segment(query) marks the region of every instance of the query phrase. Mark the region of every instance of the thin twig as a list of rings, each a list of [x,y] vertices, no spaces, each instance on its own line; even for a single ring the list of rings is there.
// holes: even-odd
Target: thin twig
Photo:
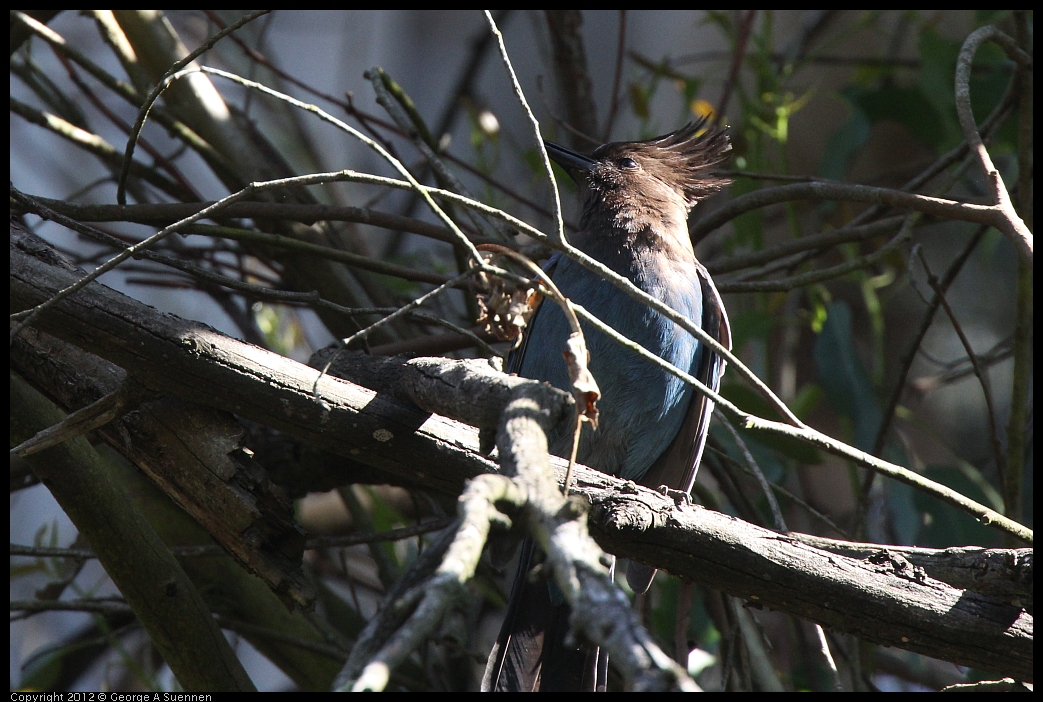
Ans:
[[[949,151],[938,158],[926,168],[901,186],[898,190],[907,191],[917,190],[961,159],[969,155],[969,148],[966,141],[962,141]],[[1002,125],[1017,100],[1017,92],[1012,80],[992,113],[982,122],[980,133],[986,136],[990,136]],[[850,222],[849,226],[860,225],[874,220],[880,215],[884,208],[878,204],[861,213]]]
[[[847,538],[851,538],[849,533],[838,525],[826,515],[814,508],[803,499],[776,483],[768,483],[773,492],[803,509],[812,517],[834,532]],[[707,450],[713,453],[716,457],[755,478],[752,472],[748,467],[725,452],[714,447],[708,441]]]
[[[421,196],[435,215],[451,230],[471,257],[477,262],[481,259],[473,245],[456,224],[432,199],[427,189],[420,185],[405,166],[395,158],[379,143],[314,105],[302,102],[259,83],[251,81],[234,74],[210,67],[201,66],[196,69],[189,69],[171,77],[172,80],[192,72],[199,71],[220,76],[282,100],[298,108],[312,113],[357,138],[391,164],[408,182],[411,188]]]
[[[788,533],[788,529],[785,523],[781,510],[772,490],[769,482],[760,469],[741,436],[728,419],[719,416],[720,422],[731,436],[744,460],[747,468],[755,477],[768,503],[774,521],[775,529],[783,533]]]
[[[1005,512],[1019,521],[1024,510],[1024,491],[1027,438],[1030,443],[1030,400],[1032,393],[1033,361],[1033,270],[1030,264],[1021,261],[1018,268],[1016,300],[1016,320],[1012,348],[1014,359],[1011,386],[1010,414],[1007,425],[1007,475],[1004,498]],[[1017,208],[1029,229],[1034,226],[1033,171],[1034,112],[1033,97],[1033,71],[1019,65],[1015,70],[1015,81],[1019,97],[1017,113],[1018,127],[1017,158],[1018,169]],[[1013,12],[1015,23],[1015,35],[1020,46],[1027,50],[1032,48],[1032,14],[1024,9]]]
[[[862,185],[830,182],[789,184],[755,191],[735,198],[692,226],[691,232],[693,240],[698,241],[710,232],[745,213],[771,205],[802,200],[829,200],[870,203],[919,212],[941,218],[995,225],[1003,216],[1002,210],[997,206],[968,203],[915,194],[893,189]]]
[[[904,221],[905,217],[901,215],[879,220],[873,223],[857,226],[846,226],[830,231],[822,232],[784,241],[776,245],[764,249],[711,260],[705,263],[707,270],[713,275],[749,268],[756,268],[793,254],[809,250],[817,251],[832,248],[840,244],[863,241],[893,231]]]
[[[810,428],[805,426],[797,427],[757,417],[743,411],[689,374],[668,363],[643,347],[620,334],[579,305],[573,305],[578,316],[621,345],[633,351],[647,360],[690,385],[741,421],[744,428],[771,431],[803,440],[812,445],[911,486],[970,513],[983,523],[994,526],[1028,543],[1032,543],[1033,535],[1032,530],[979,503],[945,486],[895,464],[885,461]]]
[[[366,544],[397,541],[444,529],[453,523],[453,518],[444,517],[382,532],[316,537],[306,540],[304,550],[328,548],[340,548]],[[33,546],[11,543],[8,555],[41,558],[69,558],[92,559],[96,557],[92,549],[86,548],[68,548]],[[176,555],[192,557],[221,555],[227,553],[226,549],[218,544],[201,544],[203,545],[171,546],[170,551]]]
[[[873,455],[880,455],[893,418],[905,387],[907,377],[921,343],[932,323],[934,315],[941,302],[936,294],[924,315],[917,333],[913,338],[898,364],[898,373],[892,393],[884,409],[883,417],[873,447]],[[988,228],[982,225],[972,236],[967,244],[950,266],[940,284],[940,288],[944,293],[952,283]]]
[[[135,108],[139,107],[144,97],[144,93],[139,94],[134,87],[114,77],[68,44],[62,37],[47,26],[20,12],[13,11],[11,17],[20,21],[47,43],[58,56],[67,58],[85,70],[90,75],[120,98]],[[177,137],[196,151],[217,173],[233,173],[234,169],[224,156],[184,123],[175,119],[164,110],[154,105],[152,115],[164,128],[175,133]]]
[[[211,48],[222,38],[257,18],[271,12],[271,10],[259,10],[244,16],[240,20],[212,35],[196,49],[172,65],[142,103],[137,118],[130,135],[124,156],[125,162],[118,179],[117,200],[118,204],[126,204],[126,181],[136,144],[152,106],[168,85],[176,79],[179,71]]]
[[[356,332],[351,336],[341,340],[341,344],[346,348],[352,343],[366,338],[376,329],[422,305],[423,303],[450,288],[456,287],[481,270],[480,268],[473,268],[447,282],[416,298],[409,303],[399,308],[394,312],[369,326]]]
[[[395,231],[406,231],[449,244],[458,245],[458,240],[448,228],[425,221],[361,207],[330,205],[315,203],[259,202],[237,202],[222,212],[224,219],[283,219],[310,225],[320,221],[337,221],[352,222]],[[169,224],[210,205],[213,201],[163,203],[148,203],[124,205],[104,204],[83,204],[34,196],[30,196],[39,203],[79,221],[100,222],[132,222],[146,224]],[[311,244],[324,250],[323,255],[333,255],[338,249]],[[477,244],[488,240],[476,237],[472,240]],[[305,242],[293,239],[294,245]],[[218,227],[213,227],[213,231],[223,231]],[[510,246],[512,242],[497,242]],[[208,225],[195,225],[202,228]]]
[[[437,144],[416,109],[412,101],[381,67],[373,67],[363,75],[371,81],[379,103],[385,109],[399,127],[420,151],[442,187],[459,193],[471,199],[476,199],[465,186],[445,164],[436,151]],[[467,210],[475,227],[486,236],[496,239],[507,239],[509,234],[505,231],[489,231],[490,225],[475,215],[473,210]]]
[[[827,666],[832,676],[834,687],[834,691],[838,691],[842,692],[844,689],[840,680],[839,672],[830,650],[829,644],[824,630],[821,625],[815,623],[814,627],[819,645],[819,651]]]
[[[974,56],[980,45],[986,41],[992,41],[1000,45],[1011,59],[1028,69],[1032,68],[1032,58],[1018,47],[1014,40],[990,24],[973,32],[965,41],[958,56],[955,73],[955,102],[959,120],[965,139],[980,165],[997,210],[1002,216],[994,224],[1006,235],[1020,255],[1032,262],[1033,250],[1033,236],[1015,209],[1001,175],[993,163],[977,129],[971,106],[970,95],[970,75]]]
[[[542,137],[539,124],[531,110],[525,97],[507,52],[503,37],[491,14],[486,10],[485,15],[492,32],[496,36],[502,60],[509,74],[515,94],[527,115],[535,133],[537,149],[541,156],[542,163],[550,181],[554,202],[554,218],[557,228],[556,237],[557,241],[564,242],[565,240],[560,197],[556,181]]]
[[[575,353],[568,347],[562,350],[569,365],[569,376],[573,383],[571,390],[576,400],[572,447],[563,490],[564,497],[568,497],[571,487],[571,478],[575,464],[583,422],[587,420],[592,421],[588,415],[589,409],[600,397],[600,392],[596,386],[590,388],[593,379],[587,367],[587,359],[584,353],[587,347],[582,328],[570,300],[562,294],[551,278],[533,262],[523,255],[498,245],[482,245],[479,250],[490,251],[512,259],[529,269],[546,287],[546,292],[562,310],[570,328],[570,334],[580,340],[581,353]],[[583,388],[579,387],[579,380],[586,381]],[[579,367],[574,372],[573,365]],[[593,410],[595,418],[597,410]],[[571,354],[572,360],[568,360]]]
[[[748,10],[742,19],[738,31],[738,35],[735,46],[732,52],[729,73],[722,91],[714,122],[719,124],[724,117],[733,91],[739,79],[739,73],[746,52],[746,48],[757,10]]]
[[[853,259],[829,268],[811,271],[792,277],[764,281],[730,282],[726,281],[716,284],[720,292],[768,292],[785,291],[829,280],[857,270],[863,270],[885,258],[893,251],[908,241],[911,235],[913,225],[919,216],[915,214],[907,217],[905,222],[895,236],[883,246],[871,253]]]
[[[149,249],[166,237],[188,224],[211,217],[228,205],[256,193],[297,185],[316,184],[341,180],[352,172],[313,174],[250,184],[241,190],[218,201],[207,207],[160,230],[155,234],[135,244],[125,248],[69,287],[57,293],[48,300],[33,308],[11,315],[11,319],[20,323],[12,328],[10,338],[12,339],[27,325],[44,311],[133,256],[143,255]],[[30,205],[29,199],[11,185],[11,196]],[[200,270],[200,276],[214,275]],[[462,281],[456,279],[451,283],[442,284],[454,284]],[[67,220],[69,219],[59,216],[53,218]]]
[[[760,469],[741,436],[728,420],[722,417],[721,422],[736,444],[747,466],[747,470],[753,474],[758,482],[772,512],[775,528],[782,533],[790,533],[770,484]],[[813,626],[819,641],[819,651],[827,667],[832,673],[835,689],[842,690],[838,671],[829,648],[823,628],[816,622]]]
[[[50,131],[96,157],[102,162],[115,169],[124,167],[123,157],[116,148],[99,135],[87,131],[56,115],[28,106],[12,96],[9,100],[11,112],[20,116],[29,122]],[[145,164],[134,162],[128,167],[130,173],[172,197],[182,200],[196,199],[196,195],[191,188],[187,188],[165,176]]]
[[[928,281],[941,305],[949,318],[952,325],[966,351],[982,390],[986,404],[991,436],[991,441],[998,472],[1001,477],[1001,483],[1005,478],[1005,462],[999,436],[999,430],[987,370],[982,365],[946,298],[940,282],[931,270],[922,249],[918,249],[919,258],[926,274]]]
[[[612,87],[610,95],[610,108],[603,139],[605,143],[610,140],[619,104],[619,88],[621,83],[623,63],[625,51],[626,29],[626,9],[619,9],[619,25],[617,43],[616,62]]]

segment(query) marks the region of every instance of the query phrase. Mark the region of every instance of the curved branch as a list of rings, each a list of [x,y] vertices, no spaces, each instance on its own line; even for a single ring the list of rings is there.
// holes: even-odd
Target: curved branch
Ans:
[[[257,18],[271,12],[271,10],[260,10],[247,15],[211,36],[198,47],[171,66],[163,80],[158,81],[156,85],[140,107],[138,116],[129,138],[124,157],[124,164],[118,179],[117,200],[118,204],[126,204],[126,182],[135,147],[148,115],[159,96],[178,75],[179,71],[215,45],[219,40]]]
[[[762,265],[796,253],[832,247],[841,244],[861,241],[891,232],[903,222],[904,216],[900,215],[883,219],[865,225],[847,226],[836,229],[781,242],[776,245],[757,251],[752,251],[714,259],[704,263],[711,276]]]
[[[397,231],[404,231],[458,246],[459,241],[448,228],[425,221],[363,207],[331,205],[315,203],[263,202],[243,201],[229,206],[220,214],[225,219],[284,219],[310,225],[320,221],[337,221],[350,222]],[[126,205],[73,203],[61,200],[33,196],[34,200],[60,213],[82,222],[132,222],[142,224],[166,224],[179,220],[213,204],[213,201],[133,204]],[[471,239],[477,244],[492,240],[476,236]],[[510,242],[496,242],[510,247]]]
[[[722,282],[716,285],[720,292],[759,292],[784,291],[817,283],[835,278],[857,270],[866,269],[887,256],[910,238],[915,221],[921,217],[917,214],[905,216],[905,221],[898,232],[885,244],[873,252],[853,259],[829,268],[814,270],[787,278],[780,278],[758,281],[748,281]]]
[[[548,175],[554,200],[554,217],[557,228],[555,238],[557,242],[565,242],[561,203],[556,180],[540,131],[539,123],[530,108],[515,72],[506,48],[503,36],[491,14],[486,9],[485,14],[491,30],[496,37],[502,60],[510,76],[513,89],[533,128],[535,133],[537,148],[541,156],[542,164]]]
[[[784,185],[752,192],[736,198],[698,222],[691,229],[692,238],[697,241],[713,230],[747,212],[774,204],[802,200],[831,200],[867,203],[920,212],[936,217],[991,225],[1000,228],[1006,222],[1004,211],[998,206],[967,203],[904,192],[892,189],[854,184],[814,182]]]
[[[616,342],[628,348],[664,370],[692,386],[742,422],[743,428],[769,431],[801,439],[814,446],[909,485],[970,513],[981,522],[994,526],[1028,543],[1032,543],[1034,533],[1026,527],[981,504],[976,502],[949,488],[902,467],[875,457],[804,425],[797,427],[757,417],[743,411],[690,375],[663,360],[620,334],[580,306],[575,305],[576,312],[583,319]]]
[[[955,73],[955,100],[958,118],[966,140],[978,160],[995,203],[994,208],[1000,215],[993,224],[1006,235],[1020,255],[1031,263],[1033,256],[1033,236],[1013,206],[1009,193],[978,132],[970,101],[970,76],[974,55],[983,42],[992,41],[1002,47],[1009,57],[1027,70],[1032,69],[1032,58],[1018,47],[1014,39],[990,25],[976,30],[965,41],[958,56]],[[1032,95],[1023,95],[1020,99],[1031,100]]]

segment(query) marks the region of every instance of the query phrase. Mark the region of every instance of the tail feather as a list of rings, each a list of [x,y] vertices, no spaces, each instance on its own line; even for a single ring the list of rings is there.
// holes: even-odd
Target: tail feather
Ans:
[[[531,539],[526,539],[520,548],[519,564],[512,590],[507,613],[499,635],[490,655],[482,684],[482,691],[564,691],[593,690],[596,684],[597,655],[591,658],[588,648],[567,643],[571,608],[566,604],[553,603],[547,582],[530,580],[529,575],[540,555]]]

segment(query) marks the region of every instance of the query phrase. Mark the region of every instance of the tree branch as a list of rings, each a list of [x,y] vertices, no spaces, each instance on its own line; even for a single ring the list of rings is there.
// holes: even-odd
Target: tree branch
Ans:
[[[876,641],[1029,679],[1031,668],[1031,616],[994,599],[945,588],[929,578],[907,577],[903,568],[829,556],[752,525],[696,507],[678,507],[663,496],[578,465],[576,491],[590,498],[596,535],[606,548],[733,594]],[[328,376],[318,385],[320,404],[312,393],[316,370],[154,310],[94,283],[61,302],[38,319],[37,324],[121,365],[147,387],[234,412],[432,490],[459,495],[466,478],[496,470],[496,465],[478,453],[477,430]],[[58,265],[42,242],[28,234],[12,238],[12,303],[16,310],[65,286],[78,275]],[[560,485],[567,467],[560,459],[551,459]]]

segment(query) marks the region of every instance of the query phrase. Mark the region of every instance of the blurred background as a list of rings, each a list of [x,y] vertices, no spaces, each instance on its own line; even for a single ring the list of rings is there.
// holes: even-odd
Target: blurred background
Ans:
[[[493,12],[543,136],[585,152],[605,141],[650,138],[708,114],[731,126],[733,186],[692,211],[697,254],[714,276],[731,318],[735,351],[802,419],[822,432],[928,476],[1031,527],[1033,458],[1031,362],[1015,367],[1016,332],[1031,359],[1031,274],[998,230],[923,216],[896,242],[904,213],[853,202],[801,200],[754,209],[707,233],[697,224],[728,201],[752,191],[815,178],[901,189],[963,140],[954,105],[954,67],[961,44],[978,27],[993,23],[1012,36],[1032,30],[1032,15],[995,11],[833,11],[501,11]],[[549,233],[552,197],[531,132],[482,13],[422,11],[306,12],[278,11],[248,23],[199,60],[318,106],[385,144],[423,183],[440,184],[421,152],[378,103],[366,71],[378,66],[406,97],[437,153],[472,195]],[[10,181],[23,193],[75,203],[115,203],[118,167],[138,108],[100,74],[147,92],[168,49],[155,36],[178,39],[190,50],[243,15],[235,11],[36,13],[66,44],[58,49],[38,32],[17,43],[12,19]],[[227,106],[229,128],[244,139],[217,164],[165,127],[159,114],[146,125],[134,157],[144,167],[130,179],[128,203],[217,200],[250,180],[345,169],[397,178],[397,173],[369,147],[315,116],[223,78],[209,77]],[[743,435],[767,479],[788,491],[779,498],[790,529],[839,539],[932,547],[1013,545],[971,517],[903,485],[879,479],[808,446]],[[11,621],[11,689],[128,690],[173,689],[174,681],[139,629],[85,614],[51,612]],[[101,278],[103,283],[149,304],[301,361],[357,328],[357,321],[208,287],[184,273],[134,260]],[[166,239],[164,250],[226,275],[273,288],[311,290],[351,307],[395,307],[432,288],[431,284],[304,258],[290,260],[199,231]],[[326,639],[349,644],[388,586],[417,554],[423,536],[389,543],[307,551],[306,570],[324,589],[316,618],[337,631]],[[287,484],[300,522],[312,537],[387,530],[451,511],[452,499],[374,484],[326,485]],[[640,607],[662,646],[687,665],[706,689],[742,689],[726,667],[719,594],[688,587],[662,573]],[[498,622],[506,586],[488,571],[474,585],[477,596],[458,630],[445,632],[392,681],[403,689],[475,689]],[[978,124],[996,113],[985,143],[1031,227],[1031,152],[1020,160],[1011,63],[997,47],[987,44],[976,54],[970,89]],[[974,678],[980,673],[838,635],[832,638],[850,689],[928,689]],[[329,245],[412,269],[453,275],[462,261],[452,246],[414,233],[338,221],[313,232]],[[756,482],[735,468],[739,454],[728,433],[715,426],[696,492],[703,504],[769,527],[772,521]],[[789,689],[827,689],[827,674],[806,642],[815,635],[806,621],[758,611],[776,669]],[[77,532],[43,487],[11,480],[11,543],[58,546],[73,545]],[[71,570],[63,559],[19,558],[11,561],[11,598],[22,601],[58,581],[69,594],[116,594],[95,560]],[[438,222],[413,194],[358,182],[300,188],[287,199],[359,207]],[[296,675],[264,656],[245,633],[229,634],[259,689],[320,688],[324,671],[340,669],[334,655],[314,677]],[[912,188],[915,192],[969,202],[986,202],[987,190],[977,165],[961,156]],[[370,349],[434,353],[441,328],[408,320],[373,336]],[[31,215],[31,228],[89,271],[114,252]],[[474,300],[453,290],[426,307],[464,329],[475,327]],[[721,393],[754,414],[775,418],[765,402],[731,373]],[[801,239],[874,222],[879,227],[826,246],[785,248]],[[150,236],[156,227],[111,221],[97,226],[129,243]],[[575,188],[558,172],[567,226],[576,222]],[[157,108],[189,123],[172,88]],[[931,306],[933,276],[948,282],[946,306]],[[127,67],[118,29],[140,55],[142,67]],[[489,355],[482,347],[456,344],[451,356]],[[513,243],[536,256],[542,252],[522,237]]]

